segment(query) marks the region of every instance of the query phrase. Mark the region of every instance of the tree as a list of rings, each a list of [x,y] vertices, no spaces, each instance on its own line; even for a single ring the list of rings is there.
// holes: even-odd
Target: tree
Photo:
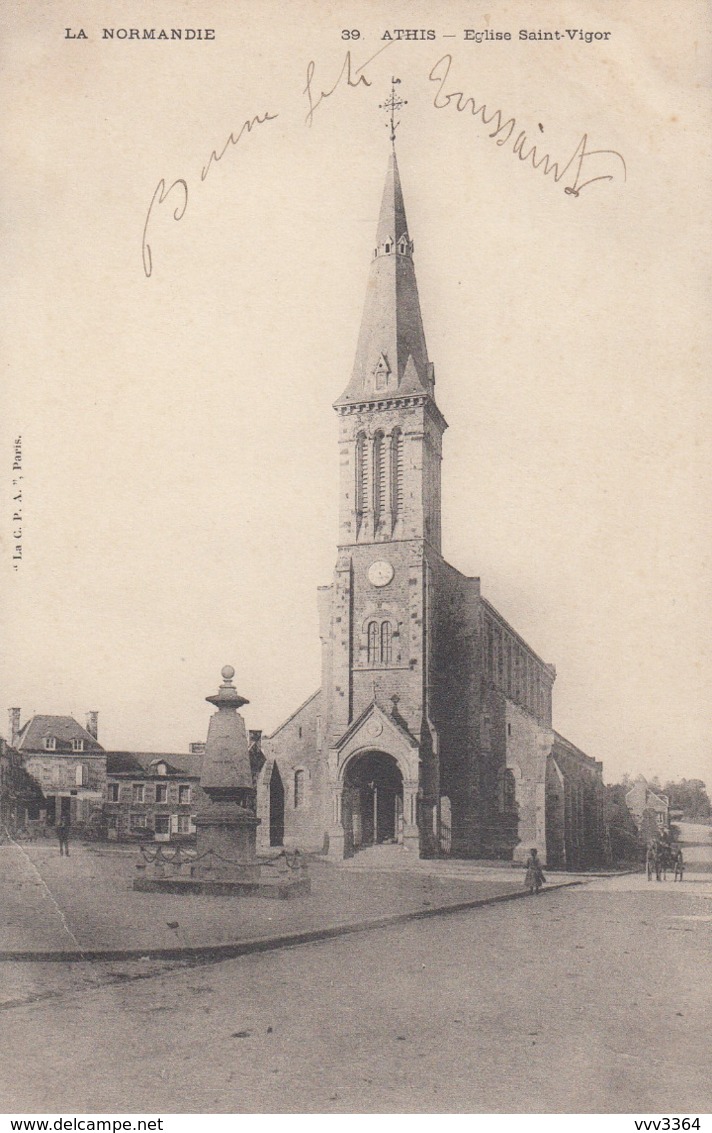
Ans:
[[[705,784],[702,780],[682,778],[679,782],[667,782],[662,790],[668,795],[671,809],[682,811],[682,817],[690,821],[707,821],[712,813],[712,808]]]
[[[623,782],[606,787],[606,811],[611,859],[613,863],[637,860],[640,856],[640,841],[638,831],[626,804],[625,795],[630,788],[631,782],[628,776],[623,776]]]

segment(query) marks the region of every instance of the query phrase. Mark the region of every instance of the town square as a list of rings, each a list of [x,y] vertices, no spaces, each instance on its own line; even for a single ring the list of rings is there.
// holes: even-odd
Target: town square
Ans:
[[[644,1],[552,0],[545,14],[528,0],[490,10],[453,0],[430,11],[410,4],[232,3],[162,0],[142,11],[44,0],[3,16],[9,44],[0,86],[8,96],[7,403],[3,417],[0,806],[0,1089],[5,1116],[124,1114],[178,1121],[247,1115],[518,1116],[675,1115],[696,1130],[710,1110],[712,859],[709,729],[709,215],[699,187],[709,183],[708,28],[699,0],[654,12]]]

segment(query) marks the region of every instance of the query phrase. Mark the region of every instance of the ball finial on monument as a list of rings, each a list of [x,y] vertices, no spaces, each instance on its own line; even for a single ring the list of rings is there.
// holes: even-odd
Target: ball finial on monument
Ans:
[[[248,699],[239,695],[233,683],[233,678],[235,674],[235,668],[229,664],[222,667],[221,672],[222,682],[216,694],[205,698],[208,702],[216,705],[219,709],[233,711],[249,703]]]

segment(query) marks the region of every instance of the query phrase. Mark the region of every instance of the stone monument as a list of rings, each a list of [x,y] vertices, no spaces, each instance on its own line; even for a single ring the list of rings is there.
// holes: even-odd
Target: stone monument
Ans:
[[[250,701],[238,694],[233,684],[234,668],[226,665],[221,672],[223,680],[217,694],[205,698],[219,709],[210,719],[200,784],[210,801],[196,816],[197,840],[197,859],[193,876],[205,876],[208,880],[255,883],[260,881],[260,867],[256,857],[256,830],[261,821],[256,816],[256,791],[252,780],[247,733],[244,720],[237,710]]]
[[[299,896],[311,892],[304,859],[296,855],[291,861],[284,852],[273,859],[258,859],[256,853],[256,831],[261,822],[256,815],[256,791],[250,764],[248,738],[244,720],[237,710],[250,701],[238,694],[233,684],[234,667],[227,665],[221,671],[223,681],[217,693],[205,699],[219,709],[210,719],[205,753],[203,757],[200,785],[208,800],[196,816],[196,854],[187,853],[179,848],[172,854],[159,846],[154,853],[144,850],[139,868],[144,875],[134,880],[134,888],[143,891],[162,891],[281,897]]]

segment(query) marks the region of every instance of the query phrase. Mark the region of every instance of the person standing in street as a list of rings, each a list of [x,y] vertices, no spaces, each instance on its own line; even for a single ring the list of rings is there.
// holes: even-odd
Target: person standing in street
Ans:
[[[69,856],[69,820],[66,816],[62,816],[59,821],[56,829],[59,842],[60,856],[64,855]]]
[[[538,893],[542,885],[546,880],[543,873],[536,849],[532,848],[526,863],[526,870],[525,883],[529,890],[530,894]]]
[[[678,881],[682,882],[684,870],[684,859],[682,850],[678,847],[677,851],[674,857],[674,882]]]

